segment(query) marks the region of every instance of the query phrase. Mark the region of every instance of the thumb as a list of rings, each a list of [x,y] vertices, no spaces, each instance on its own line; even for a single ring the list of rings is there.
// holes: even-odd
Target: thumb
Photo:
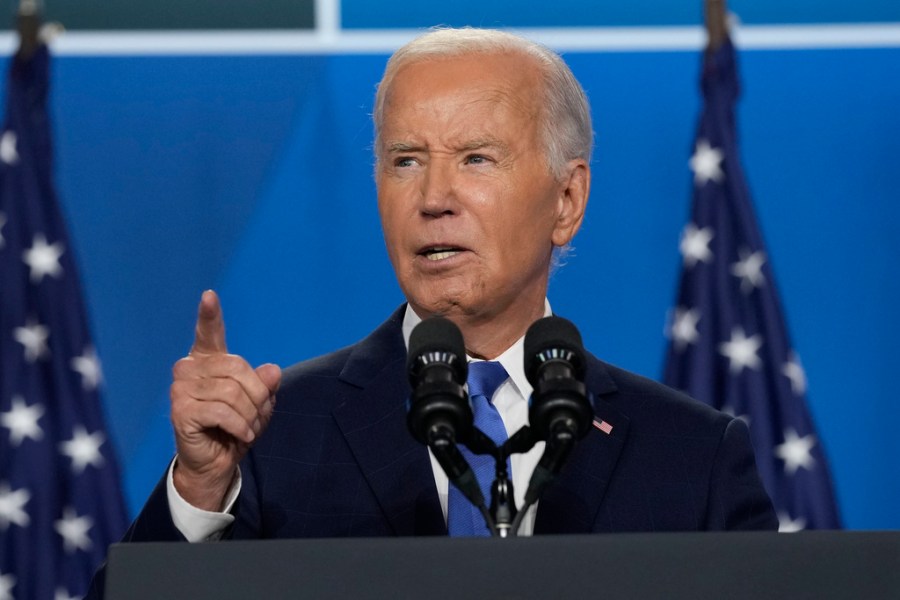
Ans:
[[[195,337],[191,353],[210,354],[227,353],[224,322],[220,302],[216,293],[210,289],[202,294],[198,310],[198,314],[195,331]]]
[[[256,368],[255,371],[258,377],[259,377],[269,390],[271,394],[275,394],[277,392],[281,382],[282,372],[279,366],[271,363],[267,363]]]

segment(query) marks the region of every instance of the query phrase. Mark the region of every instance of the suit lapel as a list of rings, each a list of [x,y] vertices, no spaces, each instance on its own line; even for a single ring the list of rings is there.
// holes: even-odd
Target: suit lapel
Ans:
[[[617,392],[615,384],[602,362],[588,354],[588,364],[585,383],[591,398],[596,418],[591,430],[576,446],[557,479],[545,492],[539,502],[535,525],[535,534],[592,533],[597,514],[628,433],[629,419],[605,399]]]
[[[405,367],[406,353],[401,327],[405,307],[401,307],[390,319],[354,348],[340,376],[341,380],[355,388],[334,410],[334,417],[394,532],[398,535],[446,535],[446,529],[427,449],[412,438],[406,427],[407,401],[410,391]],[[600,506],[628,434],[629,419],[607,400],[618,391],[603,362],[588,354],[586,382],[596,417],[595,424],[584,439],[580,440],[556,481],[545,492],[539,503],[535,526],[535,534],[591,532]]]
[[[359,391],[347,395],[334,411],[334,417],[393,530],[398,535],[434,535],[447,534],[427,449],[413,439],[406,426],[407,402],[410,392],[406,371],[406,351],[401,330],[404,307],[400,307],[390,319],[354,348],[339,378]]]

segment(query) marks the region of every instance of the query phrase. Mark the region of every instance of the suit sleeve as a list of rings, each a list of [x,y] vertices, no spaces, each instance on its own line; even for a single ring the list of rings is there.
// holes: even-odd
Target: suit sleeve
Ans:
[[[181,541],[186,541],[173,522],[170,514],[167,496],[166,476],[165,474],[155,487],[140,513],[123,536],[121,542]],[[85,600],[103,600],[105,593],[106,562],[103,563],[92,578],[88,592],[85,596]]]
[[[739,419],[732,419],[726,426],[713,463],[710,482],[708,507],[705,530],[778,530],[778,522],[772,503],[759,476],[747,425]]]

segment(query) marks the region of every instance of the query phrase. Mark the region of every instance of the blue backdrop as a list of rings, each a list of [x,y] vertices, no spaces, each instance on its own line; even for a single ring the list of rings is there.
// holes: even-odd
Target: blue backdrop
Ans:
[[[371,157],[371,100],[386,54],[303,56],[62,56],[55,61],[53,83],[58,182],[83,276],[96,342],[105,367],[107,412],[124,467],[130,507],[135,512],[161,473],[172,451],[167,399],[171,364],[189,349],[199,292],[213,286],[223,297],[230,348],[254,362],[273,361],[284,365],[357,341],[403,300],[393,278],[377,223]],[[741,52],[744,95],[739,115],[744,161],[794,341],[807,370],[811,408],[830,459],[846,524],[853,528],[900,528],[900,443],[895,433],[900,411],[894,396],[896,341],[900,336],[900,284],[895,260],[900,256],[900,206],[896,170],[900,157],[900,47],[876,49],[758,50]],[[699,104],[697,52],[572,53],[567,58],[592,100],[597,137],[592,201],[571,262],[552,279],[550,297],[555,311],[579,323],[589,349],[606,360],[658,379],[666,343],[663,331],[680,264],[677,241],[688,214],[691,174],[687,166]]]

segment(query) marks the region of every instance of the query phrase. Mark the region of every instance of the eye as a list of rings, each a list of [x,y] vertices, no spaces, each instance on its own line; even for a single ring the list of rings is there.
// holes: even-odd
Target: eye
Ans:
[[[393,163],[395,167],[399,168],[412,167],[415,163],[415,159],[411,157],[406,156],[402,156],[396,158]]]
[[[481,154],[471,154],[466,157],[466,164],[473,164],[477,165],[489,163],[489,158]]]

